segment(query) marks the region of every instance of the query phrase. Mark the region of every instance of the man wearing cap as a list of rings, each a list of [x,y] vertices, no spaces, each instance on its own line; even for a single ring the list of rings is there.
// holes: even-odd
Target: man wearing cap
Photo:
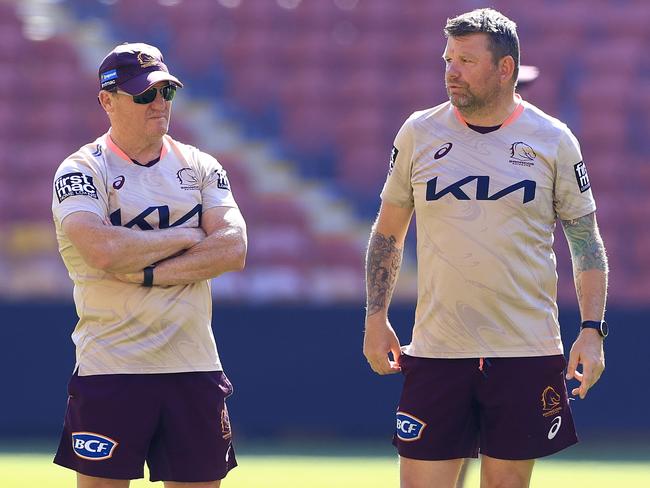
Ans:
[[[166,487],[215,488],[236,464],[225,400],[233,388],[223,372],[211,328],[211,277],[244,268],[247,244],[245,223],[232,194],[225,170],[215,158],[167,136],[172,100],[182,83],[169,72],[158,49],[145,43],[121,44],[106,56],[99,69],[100,90],[98,98],[110,121],[110,131],[66,158],[56,171],[52,207],[60,253],[74,283],[74,298],[79,319],[72,335],[76,348],[76,365],[68,387],[69,395],[62,438],[54,462],[77,471],[78,488],[127,487],[131,479],[142,478],[145,460],[149,467],[151,481],[163,480]]]

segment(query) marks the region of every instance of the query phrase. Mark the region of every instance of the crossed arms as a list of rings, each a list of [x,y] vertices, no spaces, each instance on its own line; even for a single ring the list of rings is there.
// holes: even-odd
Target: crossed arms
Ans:
[[[107,224],[96,214],[89,212],[76,212],[63,219],[62,229],[88,265],[112,274],[122,282],[143,283],[143,268],[156,263],[154,285],[177,285],[191,283],[215,277],[225,272],[243,269],[247,250],[246,225],[238,208],[222,207],[213,207],[203,213],[200,228],[175,227],[166,229],[143,231]]]

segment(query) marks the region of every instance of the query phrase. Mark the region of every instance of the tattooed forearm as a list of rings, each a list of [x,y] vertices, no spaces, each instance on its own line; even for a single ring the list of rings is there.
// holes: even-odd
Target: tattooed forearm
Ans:
[[[605,308],[608,276],[608,262],[603,242],[599,233],[594,214],[593,213],[578,219],[562,222],[571,251],[573,265],[575,286],[581,314],[583,320],[602,320]]]
[[[366,259],[367,316],[369,316],[385,309],[390,301],[396,282],[402,259],[402,250],[396,246],[396,238],[393,236],[386,236],[380,233],[373,232],[370,239]]]
[[[575,275],[583,271],[594,269],[602,271],[606,273],[608,270],[608,263],[604,245],[595,220],[595,214],[591,213],[583,217],[573,220],[563,220],[562,222],[565,234],[570,247]]]

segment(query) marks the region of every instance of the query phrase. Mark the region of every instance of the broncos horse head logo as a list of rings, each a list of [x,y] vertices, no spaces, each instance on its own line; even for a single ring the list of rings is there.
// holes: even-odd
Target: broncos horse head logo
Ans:
[[[532,147],[527,144],[523,142],[516,142],[511,145],[511,157],[530,161],[534,160],[536,158],[536,154]]]
[[[544,389],[541,397],[542,405],[544,411],[548,411],[554,409],[560,405],[561,398],[559,394],[555,391],[553,387],[549,386]]]
[[[182,186],[194,185],[198,184],[198,180],[195,173],[193,169],[189,168],[183,168],[177,172],[177,177],[180,182]]]

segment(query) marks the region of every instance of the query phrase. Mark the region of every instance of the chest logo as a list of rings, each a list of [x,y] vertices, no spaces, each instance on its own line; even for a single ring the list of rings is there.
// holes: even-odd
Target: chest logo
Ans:
[[[439,147],[437,151],[436,151],[434,155],[434,159],[436,160],[440,159],[449,153],[453,145],[451,142],[448,142]]]
[[[112,185],[115,190],[117,190],[121,189],[125,182],[125,177],[122,175],[118,175],[120,176],[116,177]]]
[[[180,182],[181,188],[185,190],[199,190],[199,182],[193,169],[189,168],[183,168],[177,172],[177,177]]]
[[[525,143],[520,141],[512,144],[510,150],[510,158],[509,162],[514,165],[529,167],[534,165],[534,161],[537,155],[531,146]]]
[[[509,194],[524,189],[523,202],[524,204],[535,199],[536,182],[532,180],[523,180],[515,183],[491,195],[490,194],[490,176],[468,176],[438,191],[437,190],[437,176],[427,182],[426,193],[426,201],[433,201],[438,200],[447,194],[451,194],[458,200],[471,200],[472,198],[463,191],[462,187],[476,180],[476,185],[475,200],[487,200],[494,201],[502,198]]]

